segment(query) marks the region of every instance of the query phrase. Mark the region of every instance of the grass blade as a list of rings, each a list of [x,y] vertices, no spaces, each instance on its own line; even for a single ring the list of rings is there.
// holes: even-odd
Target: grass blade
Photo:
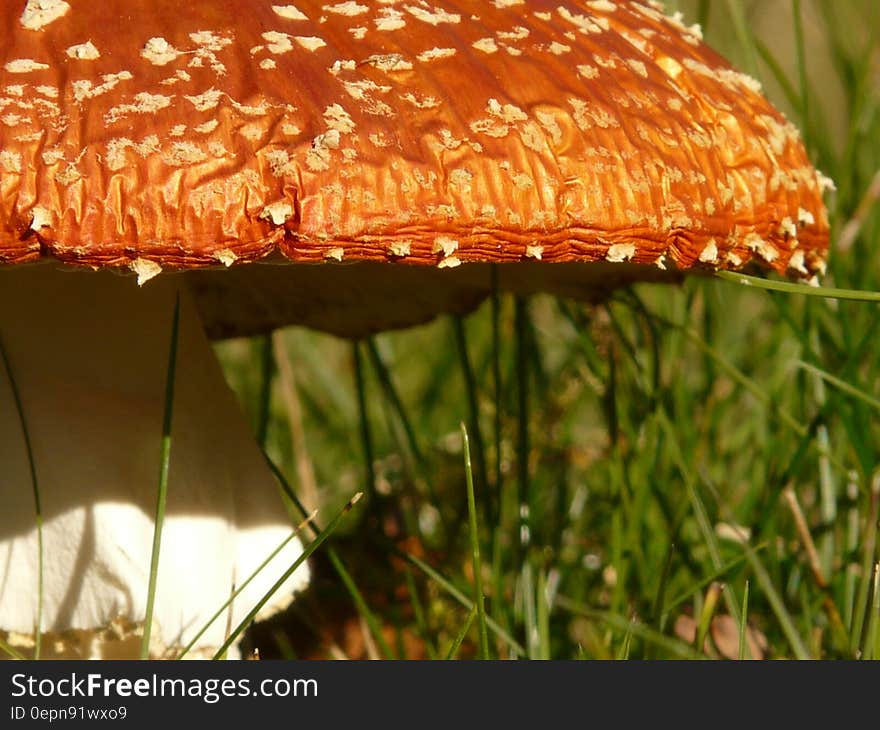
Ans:
[[[703,652],[705,647],[706,639],[709,634],[711,623],[715,613],[719,599],[725,586],[714,581],[710,586],[703,603],[703,607],[698,621],[695,639],[695,649],[699,652]]]
[[[748,621],[749,589],[749,581],[746,579],[744,588],[741,613],[739,629],[739,639],[738,656],[739,660],[743,660],[751,658],[747,640]]]
[[[13,371],[8,354],[0,337],[0,354],[7,376],[20,425],[26,451],[30,473],[35,511],[35,523],[37,535],[38,586],[37,593],[37,614],[35,618],[33,659],[38,660],[41,654],[42,620],[44,593],[44,559],[43,536],[43,519],[39,485],[35,461],[29,431],[21,397]]]
[[[265,450],[271,413],[271,400],[273,376],[275,371],[273,353],[273,335],[264,335],[259,338],[260,370],[260,387],[257,406],[256,427],[256,439],[259,446]]]
[[[498,274],[497,265],[493,265],[491,278],[492,286],[491,304],[492,326],[492,371],[494,406],[493,419],[493,435],[495,452],[494,469],[494,487],[496,498],[500,500],[503,476],[502,471],[501,419],[502,411],[501,357],[500,350],[501,345],[500,324],[500,298],[498,284]]]
[[[235,590],[176,657],[179,660],[184,658],[198,640],[225,611],[258,574],[299,534],[306,524],[310,523],[316,514],[317,510],[299,525],[283,540],[278,545]]]
[[[664,629],[667,611],[666,606],[666,594],[671,570],[675,554],[675,542],[670,542],[665,556],[652,608],[651,621],[661,633]]]
[[[639,638],[643,641],[651,643],[664,650],[682,659],[706,659],[694,650],[692,646],[681,641],[667,636],[638,621],[635,616],[629,619],[614,613],[581,605],[565,596],[559,595],[556,600],[556,605],[561,609],[573,614],[587,617],[607,624],[613,628]]]
[[[668,613],[692,597],[699,591],[714,582],[724,578],[735,568],[747,560],[745,555],[741,555],[724,564],[720,569],[704,577],[688,589],[680,593],[666,603],[664,607],[664,613]],[[757,552],[766,548],[766,543],[756,547]]]
[[[409,598],[413,611],[413,615],[419,635],[424,643],[427,656],[429,660],[437,659],[437,651],[433,643],[433,639],[429,633],[427,620],[420,596],[413,577],[412,570],[407,566],[404,572]]]
[[[337,552],[332,546],[328,546],[326,552],[332,566],[348,592],[356,608],[366,623],[373,638],[386,658],[391,658],[393,654],[383,634],[379,623],[375,615],[369,608],[361,592]],[[296,507],[302,517],[308,518],[309,514],[284,475],[274,462],[266,456],[267,463],[281,486],[283,493]],[[322,531],[316,520],[307,518],[307,523],[316,538]]]
[[[520,561],[525,558],[531,539],[529,460],[529,402],[528,331],[528,310],[526,300],[518,296],[515,302],[517,395],[518,402],[517,415],[517,467],[519,516],[520,520],[519,535]]]
[[[792,618],[764,566],[753,549],[748,544],[744,543],[743,548],[760,587],[764,592],[796,658],[802,660],[811,659],[810,655],[802,639],[796,629]]]
[[[380,352],[374,338],[369,338],[366,343],[370,359],[383,392],[397,417],[406,437],[406,442],[416,462],[423,469],[425,465],[425,458],[419,446],[415,431],[406,409],[395,385],[391,373]]]
[[[756,79],[760,80],[754,40],[750,31],[742,2],[738,0],[727,0],[727,6],[733,25],[734,31],[742,50],[745,70]]]
[[[800,503],[794,490],[791,486],[787,486],[782,492],[782,496],[792,514],[797,532],[805,552],[810,570],[817,585],[823,589],[827,587],[826,577],[823,573],[819,555]]]
[[[878,623],[880,623],[880,563],[875,563],[873,573],[872,606],[864,641],[863,642],[861,656],[864,659],[869,660],[877,658],[878,642]]]
[[[161,546],[161,537],[166,509],[170,456],[176,369],[179,334],[180,306],[180,297],[179,292],[176,298],[172,322],[171,339],[166,377],[164,409],[160,457],[160,468],[155,515],[149,579],[143,633],[140,651],[140,659],[149,659],[149,649]]]
[[[467,349],[467,340],[464,321],[461,316],[452,316],[453,329],[468,402],[468,428],[473,439],[473,455],[486,518],[489,524],[494,524],[492,498],[492,492],[489,488],[489,484],[484,443],[480,426],[479,407],[476,382]]]
[[[472,610],[475,606],[468,598],[440,573],[426,563],[410,553],[400,552],[401,557],[413,564],[423,572],[460,604],[468,610]],[[488,628],[511,647],[514,653],[520,656],[526,656],[526,651],[517,641],[496,622],[488,616],[486,622]]]
[[[845,555],[850,556],[856,556],[858,547],[860,532],[860,518],[858,506],[858,475],[855,471],[849,474],[847,489],[847,498],[849,505],[846,518],[845,539]],[[853,619],[859,567],[850,557],[845,567],[844,604],[844,614],[847,632],[851,632]]]
[[[719,571],[723,565],[720,548],[707,511],[703,502],[693,482],[693,475],[684,461],[674,427],[664,412],[660,410],[660,421],[667,434],[672,450],[673,457],[683,478],[689,500],[701,534],[709,553],[710,560],[715,571]],[[723,592],[728,612],[735,620],[739,620],[739,607],[731,587],[726,585]]]
[[[542,660],[551,660],[551,653],[550,622],[549,620],[551,608],[546,575],[543,568],[538,571],[538,578],[535,596],[538,636],[538,658]]]
[[[706,342],[694,331],[686,326],[656,315],[651,315],[673,328],[681,332],[710,358],[735,381],[747,390],[767,409],[769,416],[778,420],[802,438],[806,438],[810,432],[808,427],[799,421],[781,406],[773,403],[771,398],[755,381],[729,362],[713,347]],[[822,449],[822,444],[815,440],[809,440],[808,445],[817,450],[821,456],[827,459],[829,463],[845,473],[847,469],[845,465],[831,453]]]
[[[290,435],[290,443],[301,499],[310,511],[318,507],[319,499],[317,482],[306,439],[306,430],[304,424],[303,411],[296,377],[291,360],[288,354],[282,332],[277,330],[271,335],[272,361],[277,370],[280,394],[280,398],[285,408]]]
[[[456,636],[446,656],[446,660],[451,660],[455,659],[462,643],[470,628],[477,614],[476,606],[469,611],[466,622]]]
[[[880,410],[880,400],[869,395],[862,390],[831,374],[809,363],[802,361],[798,361],[796,365],[816,375],[840,390],[860,400],[875,409]]]
[[[638,623],[634,615],[621,642],[621,645],[615,658],[620,661],[625,661],[629,659],[632,641],[634,624]]]
[[[880,474],[876,474],[872,480],[867,522],[866,528],[862,543],[863,547],[861,570],[861,577],[855,602],[852,624],[850,630],[850,648],[854,656],[860,647],[866,614],[869,608],[872,567],[875,563],[875,554],[877,541],[878,519],[880,512]]]
[[[460,424],[463,443],[467,489],[467,496],[472,557],[472,563],[474,575],[474,588],[479,630],[480,659],[489,659],[488,639],[486,625],[485,602],[482,581],[482,566],[480,554],[480,541],[476,509],[470,447],[468,433],[465,424]]]
[[[8,655],[11,659],[20,660],[26,660],[26,657],[19,652],[6,642],[0,638],[0,650]]]
[[[731,271],[716,271],[715,276],[726,281],[755,288],[791,294],[798,294],[810,297],[814,297],[865,302],[880,302],[880,292],[856,290],[830,287],[817,287],[785,281],[771,280]]]
[[[369,502],[372,506],[377,494],[376,489],[374,467],[374,454],[372,438],[366,399],[364,371],[359,341],[352,341],[352,349],[356,386],[361,442],[363,453],[365,472],[365,487]]]
[[[394,654],[390,646],[382,633],[380,624],[373,613],[369,608],[365,599],[350,574],[344,566],[335,550],[330,550],[327,555],[330,561],[353,601],[357,610],[365,622],[367,627],[383,656],[387,659],[394,659]]]
[[[810,102],[809,85],[807,79],[806,62],[802,14],[800,0],[792,0],[792,14],[794,22],[794,30],[800,101],[800,107],[799,111],[804,138],[804,142],[812,157],[814,152],[813,148],[810,121]]]
[[[360,499],[364,494],[359,491],[349,500],[343,508],[307,547],[303,550],[301,554],[273,585],[232,632],[214,655],[213,659],[220,659],[252,621],[262,608],[289,578],[294,572],[332,534],[346,515]]]

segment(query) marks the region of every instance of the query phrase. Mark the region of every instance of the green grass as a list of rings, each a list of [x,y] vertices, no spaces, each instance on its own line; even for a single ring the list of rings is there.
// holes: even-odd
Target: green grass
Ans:
[[[364,631],[385,637],[386,657],[699,658],[712,639],[712,620],[726,614],[740,630],[733,655],[748,657],[745,631],[766,638],[766,658],[878,657],[877,529],[880,440],[876,412],[880,399],[880,256],[880,91],[880,10],[869,2],[669,2],[691,22],[700,17],[707,41],[760,78],[772,100],[800,127],[816,166],[835,180],[838,189],[828,197],[833,247],[822,289],[739,274],[689,279],[680,287],[642,285],[617,292],[607,303],[590,307],[543,297],[517,301],[496,295],[471,315],[377,337],[354,346],[316,333],[291,328],[284,336],[303,406],[305,434],[324,509],[337,509],[354,487],[366,490],[369,504],[327,541],[333,557],[313,562],[314,586],[269,633],[251,634],[263,656],[284,655],[283,646],[294,646],[298,656],[331,656],[330,646],[362,656],[358,642],[340,639]],[[262,343],[239,341],[220,345],[227,371],[282,473],[296,475],[286,411],[255,374],[267,370]],[[683,617],[694,620],[696,638],[675,630]],[[466,422],[473,458],[471,464],[459,424]]]
[[[140,652],[140,659],[147,659],[150,655],[150,642],[161,549],[161,540],[166,509],[171,452],[171,437],[175,397],[176,369],[179,340],[180,300],[178,294],[173,311],[165,389],[159,471],[150,566],[144,624]]]
[[[218,659],[223,658],[228,650],[240,637],[253,621],[262,608],[291,576],[334,532],[347,514],[362,497],[364,493],[358,492],[352,497],[331,521],[304,549],[294,562],[290,564],[284,572],[234,629],[230,632],[223,644],[217,649],[213,658]],[[284,547],[284,542],[257,568],[257,572],[267,564],[271,557]],[[230,604],[235,594],[219,609],[221,610]],[[219,614],[219,610],[211,620],[212,622]],[[245,583],[251,580],[251,575]]]

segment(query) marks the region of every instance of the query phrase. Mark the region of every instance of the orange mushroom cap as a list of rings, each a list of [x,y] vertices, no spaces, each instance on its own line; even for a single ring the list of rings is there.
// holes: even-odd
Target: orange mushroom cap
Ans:
[[[794,126],[761,95],[759,83],[737,71],[702,42],[699,31],[663,14],[656,3],[553,0],[334,2],[264,0],[185,3],[169,0],[23,1],[7,4],[0,26],[0,263],[21,263],[45,258],[92,267],[130,267],[144,281],[164,269],[239,266],[257,261],[326,263],[296,280],[317,282],[328,307],[337,263],[375,262],[399,293],[429,291],[434,304],[398,308],[381,323],[400,326],[484,295],[486,267],[458,273],[439,271],[477,262],[606,263],[587,276],[579,266],[558,286],[548,274],[536,274],[530,288],[585,295],[598,284],[663,276],[663,269],[740,268],[750,263],[806,279],[821,271],[828,244],[828,220],[821,196],[827,181],[812,167]],[[239,273],[220,284],[203,275],[195,286],[208,316],[213,334],[248,331],[309,318],[300,308],[262,302],[245,315],[222,296],[250,274]],[[341,323],[317,324],[342,333],[379,328],[375,322]],[[279,296],[292,284],[250,285]],[[356,290],[361,273],[349,269],[341,281]],[[437,294],[436,281],[454,283],[447,294]]]

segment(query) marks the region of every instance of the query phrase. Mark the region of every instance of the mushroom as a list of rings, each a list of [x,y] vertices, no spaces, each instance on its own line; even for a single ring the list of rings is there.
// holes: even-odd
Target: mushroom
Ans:
[[[142,618],[144,577],[170,313],[179,292],[183,318],[169,503],[157,599],[172,601],[158,614],[162,646],[177,646],[253,560],[289,528],[259,453],[246,437],[198,321],[211,338],[247,335],[294,323],[349,337],[424,322],[442,312],[468,312],[492,290],[493,271],[501,290],[522,294],[544,291],[588,301],[632,281],[676,281],[685,273],[755,266],[810,281],[823,271],[829,229],[821,192],[830,183],[811,166],[796,130],[761,94],[758,82],[735,70],[702,42],[699,29],[663,14],[660,4],[601,0],[338,3],[254,1],[243,14],[235,0],[183,5],[166,0],[71,3],[60,0],[9,3],[0,30],[0,263],[15,264],[0,271],[0,331],[20,388],[43,498],[46,575],[42,629],[111,630],[120,616],[130,632]],[[0,462],[14,465],[0,476],[0,496],[7,507],[0,539],[0,629],[26,634],[34,629],[36,546],[30,474],[8,384],[0,387]]]

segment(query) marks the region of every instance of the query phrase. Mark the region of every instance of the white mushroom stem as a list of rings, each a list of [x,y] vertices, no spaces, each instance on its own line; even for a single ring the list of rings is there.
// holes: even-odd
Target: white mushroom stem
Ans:
[[[177,292],[181,292],[181,314],[166,518],[162,538],[151,645],[152,656],[166,656],[187,643],[292,529],[276,484],[227,385],[180,276],[161,276],[139,289],[132,278],[103,273],[62,271],[48,264],[0,269],[0,332],[20,394],[36,467],[43,516],[44,596],[41,620],[45,655],[136,656],[144,619],[156,504],[165,385],[173,309]],[[33,639],[38,603],[38,553],[32,480],[21,426],[7,373],[0,369],[0,632],[21,646]],[[294,538],[197,642],[194,655],[205,656],[218,646],[301,552],[301,544]],[[303,565],[264,608],[259,619],[284,608],[309,577]]]

